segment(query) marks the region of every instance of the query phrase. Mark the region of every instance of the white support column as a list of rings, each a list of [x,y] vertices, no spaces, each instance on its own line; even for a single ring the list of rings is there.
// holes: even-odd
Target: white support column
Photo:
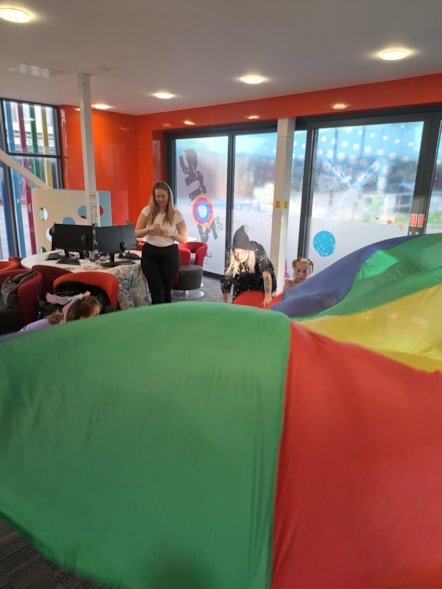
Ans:
[[[87,74],[79,74],[80,112],[84,177],[85,185],[86,204],[88,211],[88,219],[91,224],[99,225],[99,205],[96,184],[92,127],[91,100],[90,95],[90,76]]]
[[[278,292],[282,291],[284,280],[285,260],[289,209],[291,178],[295,119],[292,118],[278,119],[277,134],[277,140],[274,193],[270,257],[274,265],[277,278]]]

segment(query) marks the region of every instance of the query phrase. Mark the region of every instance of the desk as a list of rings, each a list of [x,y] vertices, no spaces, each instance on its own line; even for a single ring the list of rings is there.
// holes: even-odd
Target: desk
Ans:
[[[110,272],[116,276],[119,282],[119,289],[118,302],[121,309],[127,309],[135,307],[150,305],[150,296],[146,280],[141,268],[141,264],[137,262],[133,264],[116,266],[112,268],[103,268],[98,264],[85,259],[80,260],[80,265],[65,265],[58,264],[56,260],[46,260],[47,252],[32,255],[22,259],[21,264],[26,268],[31,268],[36,265],[47,265],[65,269],[72,272],[87,271]]]

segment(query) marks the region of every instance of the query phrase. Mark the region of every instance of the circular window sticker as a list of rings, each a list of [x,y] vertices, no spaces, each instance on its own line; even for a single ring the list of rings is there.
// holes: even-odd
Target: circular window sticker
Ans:
[[[192,206],[192,214],[194,219],[196,223],[204,227],[209,227],[213,220],[214,215],[213,210],[213,205],[211,199],[206,195],[200,195],[193,201]]]
[[[334,236],[331,232],[327,231],[320,231],[314,236],[313,241],[313,246],[316,252],[322,257],[327,257],[333,254],[336,246],[336,240]]]

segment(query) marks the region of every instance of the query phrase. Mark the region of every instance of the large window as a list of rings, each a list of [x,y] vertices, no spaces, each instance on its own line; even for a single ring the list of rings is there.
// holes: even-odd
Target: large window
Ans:
[[[423,121],[358,125],[314,129],[314,150],[311,165],[311,179],[310,192],[311,206],[308,221],[306,241],[306,254],[314,261],[316,272],[345,255],[368,244],[394,237],[406,236],[412,204],[423,129]]]
[[[46,183],[49,187],[60,188],[62,184],[61,177],[60,151],[58,137],[57,112],[54,107],[3,100],[2,105],[2,137],[0,141],[0,147],[19,164]],[[31,182],[17,171],[0,164],[0,257],[4,258],[15,253],[23,257],[35,252],[34,228],[32,215]]]
[[[292,260],[299,255],[312,258],[316,273],[351,252],[371,243],[395,237],[442,231],[442,150],[441,131],[442,109],[429,107],[421,112],[414,109],[341,117],[331,116],[297,120],[294,135],[284,274],[290,276]],[[170,138],[171,175],[175,184],[178,206],[186,211],[186,218],[192,236],[208,243],[209,253],[204,269],[219,275],[223,272],[226,252],[234,231],[242,224],[246,224],[251,239],[261,242],[270,254],[277,136],[275,129],[253,131],[251,127],[243,132],[211,129],[206,136],[185,137],[178,135]]]

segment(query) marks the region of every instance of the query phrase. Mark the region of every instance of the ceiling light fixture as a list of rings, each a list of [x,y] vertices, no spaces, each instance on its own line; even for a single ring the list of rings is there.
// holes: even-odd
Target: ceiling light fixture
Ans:
[[[348,108],[349,106],[349,104],[344,102],[338,102],[331,104],[331,106],[334,110],[344,110]]]
[[[112,107],[110,105],[102,103],[96,103],[98,104],[93,104],[92,107],[98,110],[108,110]]]
[[[190,120],[184,120],[183,123],[188,126],[192,126],[196,123]]]
[[[0,10],[0,18],[7,21],[15,23],[26,23],[30,21],[32,17],[30,13],[24,10],[10,7],[2,7]]]
[[[404,48],[393,48],[384,50],[379,53],[379,57],[383,60],[390,61],[394,61],[403,59],[409,56],[410,51]]]
[[[240,79],[241,81],[247,84],[255,85],[260,84],[266,81],[266,78],[260,75],[256,74],[250,74],[248,75],[242,76]]]
[[[167,100],[173,98],[175,95],[171,93],[167,92],[156,92],[158,93],[154,93],[153,96],[159,99],[162,99]]]
[[[255,120],[260,118],[260,115],[254,114],[250,114],[252,115],[248,115],[246,118],[250,120]]]
[[[29,64],[19,64],[18,66],[14,66],[8,69],[10,72],[23,74],[46,78],[50,78],[64,73],[66,73],[60,70],[55,70],[47,67],[43,67]]]

